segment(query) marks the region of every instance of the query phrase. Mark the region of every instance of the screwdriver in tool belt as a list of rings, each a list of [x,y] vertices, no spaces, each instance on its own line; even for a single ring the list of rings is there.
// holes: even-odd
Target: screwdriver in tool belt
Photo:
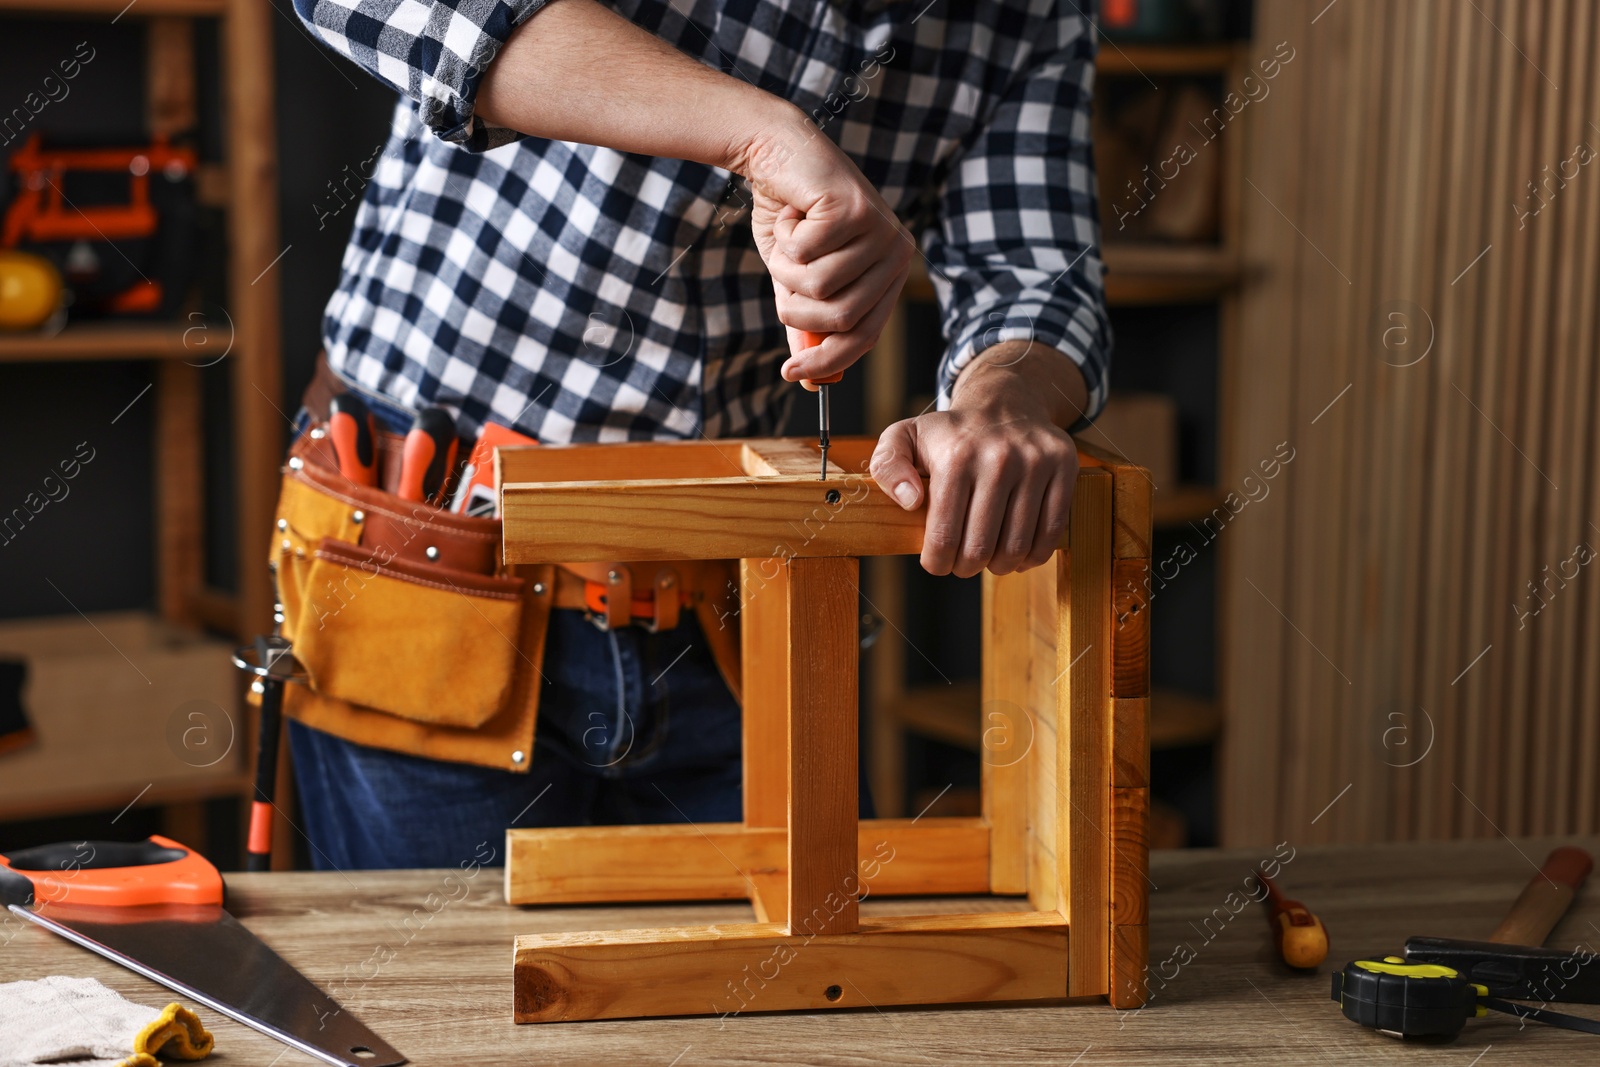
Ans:
[[[329,419],[328,434],[334,449],[340,473],[354,484],[365,486],[376,486],[378,482],[374,416],[360,397],[350,392],[342,392],[333,397],[329,403]]]
[[[454,420],[442,408],[428,407],[417,414],[403,442],[401,475],[395,493],[403,499],[433,504],[445,488],[455,463],[458,441]]]
[[[830,446],[830,428],[829,385],[842,380],[842,370],[828,377],[803,380],[803,384],[816,385],[819,405],[819,442],[821,457],[821,467],[820,480],[826,480],[827,459]],[[827,335],[808,331],[800,331],[802,349],[809,349],[821,345]]]

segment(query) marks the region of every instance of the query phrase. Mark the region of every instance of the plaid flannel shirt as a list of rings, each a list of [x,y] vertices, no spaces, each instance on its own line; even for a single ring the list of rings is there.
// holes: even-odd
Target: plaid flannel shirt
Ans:
[[[769,434],[794,393],[778,374],[788,349],[768,276],[748,226],[749,191],[741,179],[713,166],[530,137],[487,125],[473,114],[478,83],[508,35],[548,0],[294,0],[299,15],[324,42],[404,94],[354,222],[339,285],[325,311],[324,340],[330,364],[347,381],[413,410],[433,403],[454,410],[464,435],[492,420],[547,442]],[[1060,0],[606,0],[620,14],[695,58],[799,105],[837,142],[919,238],[938,297],[946,343],[935,383],[942,408],[960,371],[979,352],[1002,341],[1028,338],[1067,353],[1088,380],[1091,416],[1104,402],[1111,333],[1103,299],[1090,128],[1095,34],[1085,6]]]

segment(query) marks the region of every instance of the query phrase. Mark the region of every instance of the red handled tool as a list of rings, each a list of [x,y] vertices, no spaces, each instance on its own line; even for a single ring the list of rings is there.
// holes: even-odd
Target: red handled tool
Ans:
[[[442,408],[430,407],[418,412],[404,440],[401,473],[397,493],[402,499],[433,503],[441,496],[454,466],[458,447],[458,440],[454,421]]]
[[[23,849],[0,855],[0,903],[15,914],[212,1009],[336,1067],[396,1067],[407,1060],[301,974],[222,908],[224,888],[219,871],[199,854],[171,839],[154,835],[143,842],[76,841]]]
[[[1257,870],[1256,874],[1267,891],[1268,918],[1279,952],[1286,963],[1296,968],[1309,969],[1317,967],[1326,958],[1329,948],[1328,934],[1321,920],[1299,901],[1285,897],[1271,878]]]
[[[819,397],[819,443],[821,455],[821,481],[826,479],[827,458],[830,445],[830,432],[829,385],[841,381],[843,376],[842,370],[828,377],[802,380],[804,386],[815,386]],[[808,331],[800,331],[802,349],[812,348],[822,344],[827,335]]]
[[[337,395],[329,402],[329,438],[334,448],[340,472],[346,478],[355,484],[372,487],[378,484],[375,420],[366,404],[353,393],[345,392]]]

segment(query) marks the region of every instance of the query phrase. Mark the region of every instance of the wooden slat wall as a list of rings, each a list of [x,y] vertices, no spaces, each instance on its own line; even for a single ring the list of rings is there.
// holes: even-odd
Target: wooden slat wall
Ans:
[[[1600,370],[1597,366],[1600,199],[1600,151],[1600,15],[1580,0],[1336,1],[1259,0],[1254,58],[1265,58],[1286,41],[1295,54],[1237,132],[1245,139],[1242,245],[1246,276],[1236,310],[1236,341],[1222,368],[1222,489],[1243,495],[1282,442],[1295,452],[1266,497],[1230,520],[1216,542],[1221,558],[1223,749],[1221,826],[1226,843],[1398,840],[1499,834],[1595,833],[1600,820],[1600,569],[1577,564],[1600,547]]]

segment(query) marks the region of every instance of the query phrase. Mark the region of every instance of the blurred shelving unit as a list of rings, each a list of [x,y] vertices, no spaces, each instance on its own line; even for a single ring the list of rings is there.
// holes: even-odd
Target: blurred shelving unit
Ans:
[[[1217,240],[1201,242],[1103,241],[1106,300],[1114,309],[1216,304],[1219,324],[1219,375],[1227,368],[1235,318],[1234,297],[1241,278],[1238,189],[1243,157],[1243,137],[1222,139],[1217,206]],[[907,685],[907,638],[894,627],[886,626],[868,655],[869,772],[879,816],[916,814],[907,810],[906,741],[909,733],[981,755],[984,725],[981,694],[976,683]],[[1099,85],[1118,79],[1212,79],[1238,84],[1249,58],[1245,42],[1170,45],[1118,44],[1103,39],[1096,64]],[[907,308],[933,302],[934,289],[919,264],[906,284],[903,297],[867,367],[866,430],[876,434],[891,422],[926,409],[931,397],[906,395]],[[1216,700],[1175,689],[1157,687],[1152,690],[1150,736],[1156,749],[1208,744],[1220,737],[1225,715]],[[1175,484],[1156,487],[1154,513],[1157,529],[1201,523],[1222,505],[1222,494],[1210,485]],[[892,621],[907,617],[906,562],[895,557],[862,561],[871,611]],[[971,800],[956,788],[937,800],[934,813],[954,814]],[[1172,825],[1172,813],[1156,822]]]
[[[165,823],[174,834],[199,846],[203,837],[203,799],[228,796],[249,799],[248,762],[253,734],[241,721],[238,682],[215,674],[237,636],[259,630],[271,617],[272,594],[263,564],[265,531],[270,528],[282,445],[277,277],[269,268],[279,256],[271,6],[267,0],[0,0],[0,18],[76,19],[142,23],[145,37],[146,132],[148,136],[185,134],[199,125],[197,21],[216,20],[222,97],[223,162],[203,164],[196,176],[196,199],[225,213],[230,411],[237,542],[217,549],[236,553],[237,590],[212,589],[205,581],[202,371],[222,359],[214,336],[196,345],[188,322],[111,321],[70,325],[54,335],[0,335],[0,363],[75,363],[143,359],[154,363],[154,458],[156,611],[151,615],[13,621],[0,626],[0,649],[30,657],[34,687],[44,678],[96,677],[96,662],[120,655],[86,631],[114,632],[150,651],[147,685],[171,699],[122,700],[107,688],[74,688],[71,708],[96,707],[119,722],[105,734],[123,739],[109,750],[95,738],[91,715],[68,734],[38,723],[39,745],[7,756],[0,777],[0,820],[66,815],[118,806],[134,798],[112,766],[151,766],[138,805],[163,805]],[[167,778],[157,768],[174,761],[167,735],[170,718],[187,693],[202,691],[210,702],[223,702],[237,741],[219,761],[179,760]],[[48,742],[53,737],[93,755],[72,771]],[[49,788],[12,789],[41,775],[47,766],[62,769]],[[58,692],[32,692],[33,706],[62,707]],[[198,637],[201,626],[219,632],[225,639]],[[72,671],[46,669],[50,664],[74,663]],[[148,720],[130,733],[129,716]]]

